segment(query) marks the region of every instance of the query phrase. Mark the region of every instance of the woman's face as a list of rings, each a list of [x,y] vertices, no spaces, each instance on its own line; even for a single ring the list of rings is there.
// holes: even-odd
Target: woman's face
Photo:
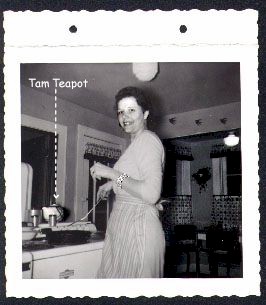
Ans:
[[[136,97],[125,97],[118,102],[118,109],[117,111],[119,123],[126,133],[128,133],[134,136],[135,136],[142,132],[145,128],[145,118],[146,120],[150,112],[146,111],[143,113],[142,109],[138,104],[135,98]]]

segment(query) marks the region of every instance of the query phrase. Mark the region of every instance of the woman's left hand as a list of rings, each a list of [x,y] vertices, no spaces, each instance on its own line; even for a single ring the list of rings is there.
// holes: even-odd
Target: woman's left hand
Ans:
[[[112,168],[97,162],[91,167],[90,172],[93,179],[97,179],[106,178],[112,180],[116,179],[119,175],[117,171]]]

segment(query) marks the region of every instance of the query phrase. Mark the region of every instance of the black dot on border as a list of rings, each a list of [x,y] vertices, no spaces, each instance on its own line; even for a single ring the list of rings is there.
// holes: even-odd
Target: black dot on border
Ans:
[[[77,31],[77,27],[74,25],[73,25],[69,27],[69,31],[72,33],[76,33]]]
[[[187,31],[187,27],[185,25],[181,25],[179,29],[181,33],[186,33]]]

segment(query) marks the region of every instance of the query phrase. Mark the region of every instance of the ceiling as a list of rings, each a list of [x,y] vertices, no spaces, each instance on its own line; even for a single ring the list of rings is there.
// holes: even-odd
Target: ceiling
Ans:
[[[212,140],[215,139],[224,139],[227,135],[228,137],[228,131],[226,130],[222,130],[224,131],[211,132],[200,134],[191,135],[182,137],[180,137],[173,139],[168,139],[170,142],[174,140],[175,141],[176,140],[189,143],[195,143]],[[234,135],[239,137],[240,139],[241,137],[241,132],[240,128],[236,129],[231,129],[230,131],[234,133]]]
[[[240,67],[239,63],[159,63],[159,72],[153,81],[147,82],[142,82],[136,79],[132,71],[132,64],[128,63],[115,63],[85,64],[73,63],[47,64],[44,63],[40,64],[21,64],[21,84],[29,87],[32,85],[28,78],[35,78],[40,81],[50,81],[50,88],[34,88],[53,96],[54,94],[54,83],[53,78],[59,78],[64,81],[79,81],[88,80],[87,88],[69,89],[71,88],[58,88],[58,97],[73,103],[113,118],[116,116],[113,108],[114,104],[114,97],[118,90],[127,86],[136,86],[142,88],[146,96],[150,99],[153,108],[152,110],[155,116],[161,116],[221,105],[236,102],[240,102]]]

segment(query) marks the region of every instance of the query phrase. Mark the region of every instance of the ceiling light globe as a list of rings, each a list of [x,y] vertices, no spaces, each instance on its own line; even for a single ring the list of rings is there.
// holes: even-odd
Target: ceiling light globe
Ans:
[[[153,79],[154,79],[158,72],[158,63],[156,62],[152,63],[133,63],[132,66],[133,72],[136,77],[137,78],[141,81],[150,81]]]
[[[239,141],[239,137],[235,136],[234,133],[229,133],[229,134],[225,139],[224,137],[224,141],[225,145],[232,147],[238,145]]]

